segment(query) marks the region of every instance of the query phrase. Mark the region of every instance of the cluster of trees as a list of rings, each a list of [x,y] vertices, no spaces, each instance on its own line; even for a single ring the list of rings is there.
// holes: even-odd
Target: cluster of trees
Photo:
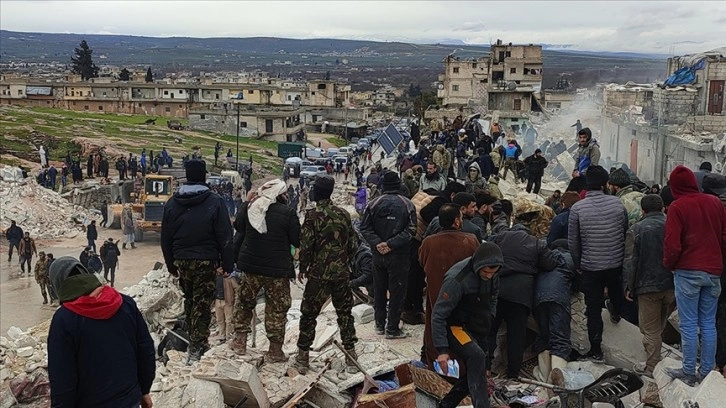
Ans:
[[[92,57],[93,51],[89,46],[85,40],[81,40],[80,46],[74,49],[74,54],[71,58],[71,69],[73,73],[81,75],[82,80],[87,80],[93,78],[97,78],[99,75],[99,69],[95,64]],[[128,69],[124,68],[119,72],[118,79],[122,81],[129,81],[131,78],[131,73]],[[153,82],[153,76],[151,68],[149,66],[145,78],[145,82],[149,83]]]

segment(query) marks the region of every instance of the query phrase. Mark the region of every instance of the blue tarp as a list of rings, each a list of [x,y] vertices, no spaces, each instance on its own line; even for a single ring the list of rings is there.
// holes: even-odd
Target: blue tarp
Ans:
[[[675,86],[693,84],[696,80],[696,71],[705,68],[705,57],[693,65],[688,67],[684,67],[676,71],[670,76],[666,80],[664,83],[664,87],[673,87]]]

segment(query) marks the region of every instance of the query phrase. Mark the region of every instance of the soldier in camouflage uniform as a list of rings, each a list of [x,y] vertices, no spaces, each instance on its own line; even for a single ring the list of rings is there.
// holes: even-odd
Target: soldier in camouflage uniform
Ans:
[[[628,227],[631,227],[642,218],[641,201],[644,196],[643,192],[635,191],[629,176],[623,169],[616,169],[609,176],[608,186],[612,194],[617,196],[621,201],[625,207],[628,215]]]
[[[40,287],[43,298],[44,299],[43,304],[48,304],[48,296],[47,289],[50,284],[48,272],[47,262],[45,253],[42,250],[39,254],[39,260],[35,263],[34,276],[36,281]]]
[[[328,297],[332,296],[332,302],[336,310],[341,339],[345,349],[355,358],[355,345],[357,341],[352,314],[353,296],[349,284],[350,270],[358,248],[358,237],[352,225],[350,215],[343,209],[332,204],[330,197],[334,188],[334,181],[332,177],[318,177],[314,185],[316,208],[307,211],[301,231],[300,262],[299,280],[307,279],[301,307],[300,333],[297,345],[299,349],[294,365],[303,375],[309,367],[309,351],[315,336],[316,319]],[[349,372],[355,372],[356,368],[352,361],[347,361]]]
[[[179,277],[180,285],[184,295],[184,311],[190,339],[187,364],[198,361],[208,348],[209,326],[211,322],[211,307],[214,300],[216,275],[225,275],[233,271],[232,228],[226,204],[222,197],[210,190],[206,184],[206,164],[200,160],[191,160],[186,163],[186,175],[187,181],[164,206],[161,234],[161,246],[166,265],[171,274]]]
[[[554,212],[549,206],[536,203],[525,198],[518,198],[515,198],[515,223],[521,224],[527,227],[532,235],[540,239],[547,237],[551,223],[555,216]]]

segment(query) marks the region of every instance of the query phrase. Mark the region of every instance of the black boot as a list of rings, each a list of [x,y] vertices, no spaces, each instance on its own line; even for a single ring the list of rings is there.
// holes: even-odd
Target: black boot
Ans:
[[[43,305],[44,305],[48,304],[47,295],[45,294],[43,294],[43,300],[44,298]]]

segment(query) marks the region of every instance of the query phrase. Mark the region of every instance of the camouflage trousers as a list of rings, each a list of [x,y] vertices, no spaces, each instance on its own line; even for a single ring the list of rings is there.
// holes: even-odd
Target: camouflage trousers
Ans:
[[[300,350],[308,351],[312,345],[315,337],[316,319],[320,313],[323,306],[329,297],[332,297],[332,302],[337,314],[337,321],[340,332],[341,340],[345,349],[352,349],[357,341],[353,317],[351,311],[353,304],[353,296],[347,280],[325,280],[310,278],[306,284],[301,305],[300,333],[297,345]]]
[[[270,343],[284,343],[285,329],[287,321],[287,313],[291,305],[290,281],[286,278],[275,278],[245,273],[237,292],[235,309],[233,319],[236,333],[250,333],[253,310],[256,306],[260,289],[264,288],[265,298],[265,330]]]
[[[211,307],[214,300],[216,281],[216,262],[209,260],[177,260],[173,263],[178,269],[181,289],[184,294],[184,311],[191,345],[207,346],[210,333],[211,315]]]
[[[515,182],[517,178],[517,160],[512,158],[507,158],[504,163],[504,172],[502,178],[505,179],[507,175],[508,171],[512,171],[515,177]]]
[[[50,287],[50,281],[48,277],[46,276],[36,277],[36,281],[40,287],[41,293],[44,300],[47,300],[48,296],[48,294],[51,294],[51,300],[53,300],[53,294]]]

